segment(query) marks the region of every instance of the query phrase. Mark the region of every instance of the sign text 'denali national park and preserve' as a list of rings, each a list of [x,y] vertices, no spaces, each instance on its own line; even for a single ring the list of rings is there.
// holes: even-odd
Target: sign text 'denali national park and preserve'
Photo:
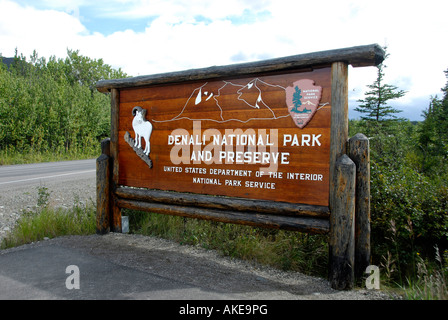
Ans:
[[[330,67],[323,67],[309,71],[228,79],[217,79],[121,89],[120,95],[118,137],[119,173],[119,184],[151,189],[299,203],[328,206],[331,99]],[[150,166],[140,159],[133,147],[140,147],[151,160]]]

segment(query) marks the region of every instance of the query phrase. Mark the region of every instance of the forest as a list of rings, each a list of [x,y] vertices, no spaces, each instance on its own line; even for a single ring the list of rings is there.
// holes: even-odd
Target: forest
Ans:
[[[110,131],[110,97],[98,92],[95,87],[95,83],[100,80],[126,77],[125,73],[120,70],[116,70],[104,63],[102,59],[96,60],[80,55],[78,51],[68,50],[66,59],[51,57],[47,60],[39,57],[35,51],[29,60],[16,52],[15,57],[8,60],[8,64],[0,63],[0,153],[1,157],[0,164],[6,164],[6,161],[22,161],[13,155],[20,154],[28,154],[31,161],[39,157],[35,155],[44,154],[71,156],[77,158],[97,156],[99,149],[99,141],[108,136]]]
[[[390,101],[406,93],[384,82],[384,70],[380,64],[378,68],[378,79],[369,88],[358,109],[364,115],[359,119],[349,121],[349,134],[363,133],[369,138],[371,169],[371,196],[372,264],[381,265],[390,279],[403,282],[404,278],[417,273],[417,261],[427,261],[443,264],[446,272],[448,257],[448,83],[442,89],[442,97],[431,97],[422,115],[424,121],[414,122],[397,117],[399,112],[388,105]],[[98,80],[128,77],[123,71],[114,69],[101,59],[97,60],[80,55],[78,51],[68,50],[66,59],[48,58],[39,58],[36,52],[28,60],[18,53],[6,63],[0,63],[0,165],[35,161],[40,158],[27,155],[51,154],[54,159],[66,158],[73,159],[98,157],[101,140],[110,134],[110,97],[95,90],[95,84]],[[448,68],[445,72],[448,80]]]

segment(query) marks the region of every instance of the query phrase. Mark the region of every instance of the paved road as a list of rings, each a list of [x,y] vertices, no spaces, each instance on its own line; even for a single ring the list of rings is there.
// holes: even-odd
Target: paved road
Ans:
[[[49,196],[48,203],[55,207],[59,207],[68,208],[81,203],[86,204],[96,201],[96,166],[95,159],[91,160],[73,161],[68,161],[34,164],[4,166],[0,166],[0,241],[10,229],[11,230],[23,211],[29,210],[33,210],[38,203],[42,190],[46,190],[46,192]],[[47,189],[40,189],[43,187]]]
[[[234,298],[235,296],[228,292],[214,292],[205,286],[191,284],[175,275],[169,279],[154,272],[150,272],[115,262],[108,258],[101,257],[101,254],[92,255],[85,251],[72,247],[68,243],[62,244],[57,239],[53,241],[49,240],[40,244],[12,250],[4,254],[0,254],[0,299],[89,299],[219,299]],[[98,245],[105,236],[97,236]],[[82,240],[78,237],[75,241],[79,244]],[[127,247],[128,251],[135,250],[131,247]]]
[[[53,180],[69,178],[70,176],[85,177],[95,176],[96,167],[95,160],[91,160],[69,161],[42,163],[36,164],[0,166],[0,190],[23,185],[38,185]]]

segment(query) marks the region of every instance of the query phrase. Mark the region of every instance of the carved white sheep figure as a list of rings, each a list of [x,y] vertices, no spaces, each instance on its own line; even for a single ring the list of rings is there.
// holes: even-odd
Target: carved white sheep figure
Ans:
[[[132,126],[135,134],[135,142],[134,146],[141,149],[141,142],[142,136],[145,141],[145,145],[144,154],[149,155],[150,151],[150,137],[152,132],[153,126],[149,121],[145,120],[146,110],[139,106],[133,107],[132,114],[135,116],[132,122]]]

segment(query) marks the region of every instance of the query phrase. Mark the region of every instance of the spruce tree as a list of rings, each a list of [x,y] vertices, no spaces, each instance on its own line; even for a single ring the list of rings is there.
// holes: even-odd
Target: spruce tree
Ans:
[[[382,122],[390,120],[397,120],[397,113],[401,112],[401,110],[396,109],[388,105],[390,100],[397,99],[404,96],[406,92],[402,90],[398,90],[398,87],[384,83],[384,77],[385,73],[384,70],[387,66],[383,62],[377,66],[377,77],[373,84],[366,86],[371,90],[365,93],[366,98],[358,100],[361,104],[356,108],[354,110],[362,113],[361,119],[364,120],[377,122]],[[385,55],[385,59],[390,55],[386,53]],[[384,49],[386,51],[386,46]]]
[[[422,171],[428,173],[433,171],[436,173],[446,170],[446,161],[448,158],[448,81],[442,91],[444,95],[440,100],[437,96],[431,98],[430,104],[427,110],[423,111],[423,115],[424,119],[419,128],[419,149],[422,154]],[[448,79],[448,68],[445,72],[447,79]]]

